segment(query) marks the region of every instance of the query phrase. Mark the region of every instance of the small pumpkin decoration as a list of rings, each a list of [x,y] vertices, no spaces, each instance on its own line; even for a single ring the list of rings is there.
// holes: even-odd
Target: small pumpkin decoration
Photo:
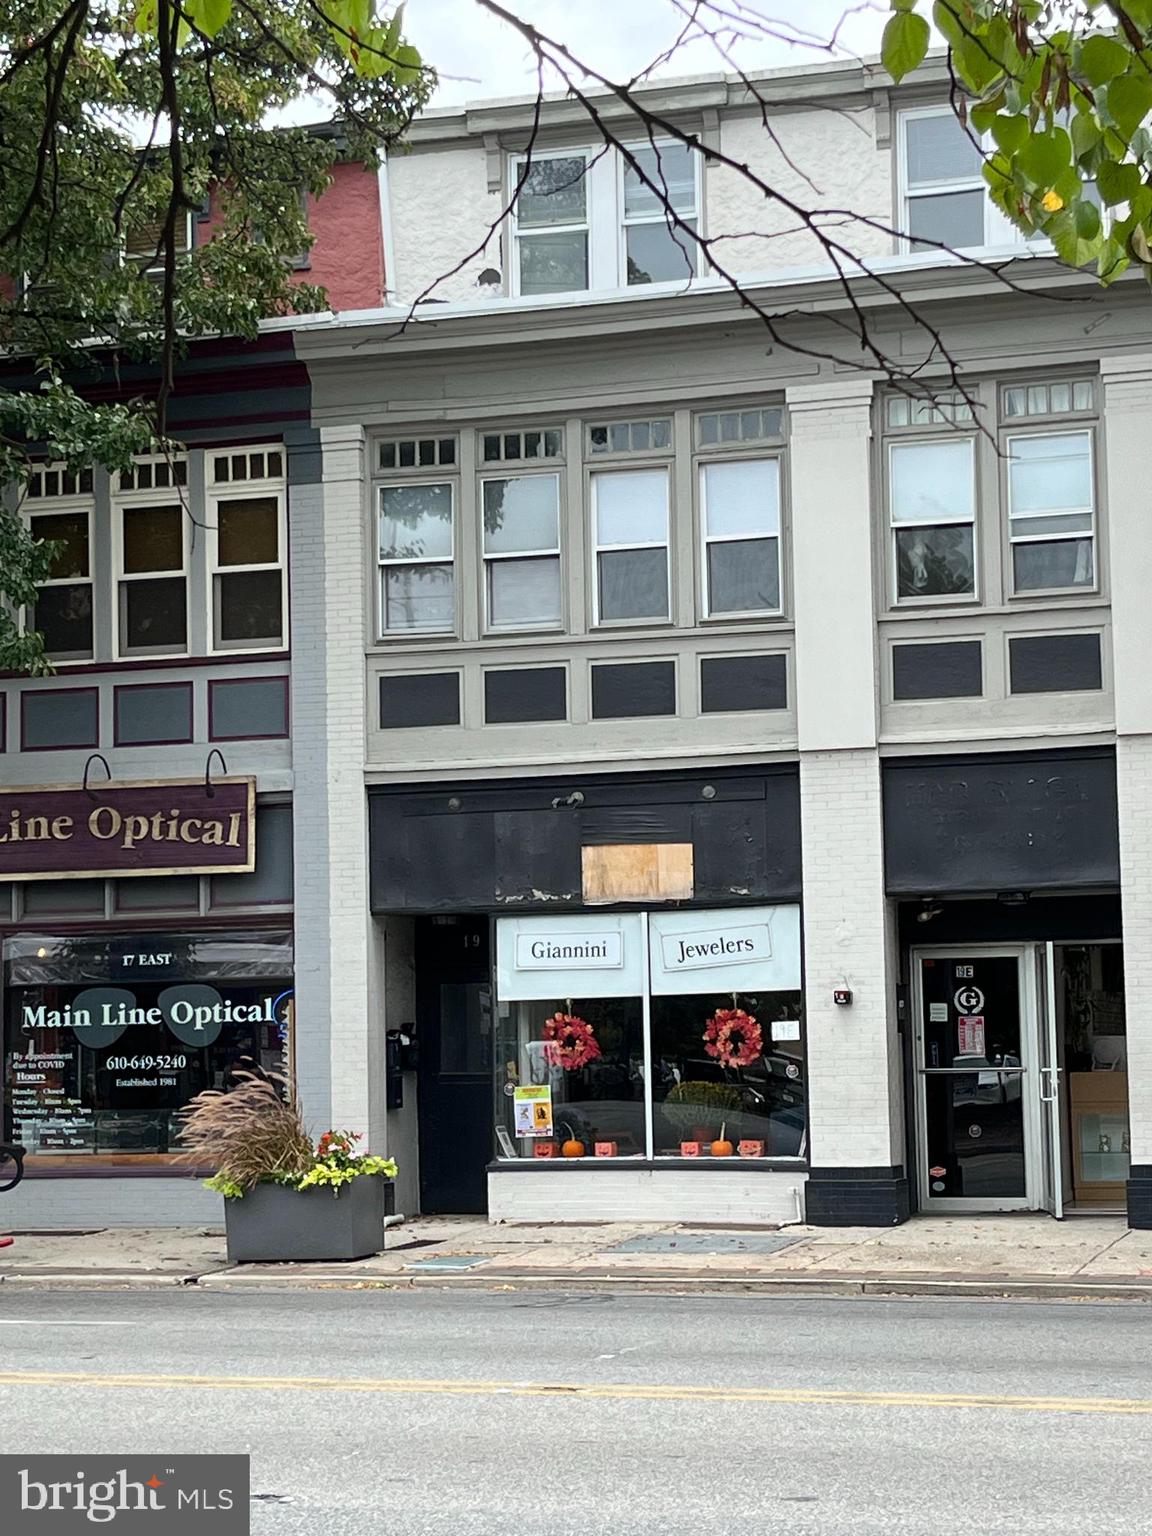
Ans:
[[[725,1138],[726,1123],[722,1123],[719,1138],[711,1142],[711,1156],[716,1157],[731,1157],[735,1154],[732,1142]]]
[[[578,1158],[585,1156],[585,1144],[575,1136],[571,1126],[567,1124],[568,1137],[561,1146],[561,1155],[566,1158]]]

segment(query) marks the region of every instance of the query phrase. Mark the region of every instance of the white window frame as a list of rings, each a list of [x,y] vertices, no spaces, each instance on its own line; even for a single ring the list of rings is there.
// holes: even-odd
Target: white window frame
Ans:
[[[888,564],[892,606],[902,608],[949,605],[972,605],[981,601],[981,570],[979,484],[975,434],[970,433],[909,433],[887,439],[885,459],[885,515],[888,531]],[[893,480],[892,465],[893,451],[901,447],[926,446],[938,443],[954,443],[959,440],[968,442],[970,453],[971,487],[971,517],[967,519],[928,517],[895,521],[892,497]],[[973,591],[966,593],[901,596],[899,590],[899,561],[896,535],[899,531],[919,527],[965,527],[972,527],[973,571]]]
[[[1026,248],[1049,248],[1046,240],[1030,240],[1003,215],[992,200],[989,186],[978,168],[971,178],[943,180],[914,188],[909,184],[906,125],[911,120],[955,116],[951,106],[936,104],[905,108],[898,114],[897,150],[898,226],[901,231],[899,245],[901,253],[954,260],[947,252],[933,249],[917,253],[914,241],[908,233],[910,226],[909,203],[920,198],[981,190],[983,197],[983,239],[978,245],[956,248],[965,252],[1003,246],[1022,246]]]
[[[482,597],[485,633],[502,634],[524,631],[558,631],[564,628],[565,600],[561,529],[563,517],[562,477],[560,469],[534,470],[518,473],[511,469],[498,473],[484,473],[478,477],[479,546],[481,558]],[[489,552],[485,549],[484,504],[484,486],[491,482],[544,478],[553,480],[556,491],[556,518],[557,534],[555,547],[547,549]],[[490,572],[494,563],[509,560],[524,561],[554,559],[558,574],[559,612],[555,620],[499,623],[492,618]]]
[[[694,269],[691,274],[650,284],[629,284],[627,265],[627,232],[629,228],[644,225],[663,225],[674,235],[678,227],[670,223],[663,207],[652,213],[631,217],[627,216],[624,182],[628,164],[623,153],[617,151],[615,155],[617,163],[616,191],[617,205],[617,273],[619,286],[623,288],[660,288],[670,285],[683,285],[700,276],[702,250],[696,239],[688,242]],[[628,143],[623,147],[634,153],[639,150],[654,150],[658,155],[664,148],[682,148],[688,150],[693,172],[693,208],[690,214],[677,210],[681,218],[694,221],[697,235],[703,237],[702,156],[675,139],[657,139]]]
[[[511,257],[509,279],[509,294],[514,297],[523,296],[538,300],[561,299],[605,285],[599,278],[604,254],[597,249],[594,233],[597,184],[596,170],[602,170],[609,151],[598,154],[587,146],[575,146],[570,148],[547,150],[515,155],[510,158],[508,195]],[[526,164],[531,166],[556,159],[580,159],[584,160],[585,218],[582,222],[520,228],[518,187]],[[567,234],[584,232],[587,243],[587,284],[585,288],[562,290],[549,294],[521,295],[521,239],[543,234]]]
[[[287,510],[286,477],[220,483],[209,486],[207,494],[207,521],[209,525],[208,558],[208,654],[226,656],[287,649],[289,640],[287,528]],[[218,613],[217,580],[230,576],[278,569],[281,580],[281,633],[278,641],[264,639],[251,643],[218,643],[216,627]],[[273,498],[277,500],[277,541],[278,559],[274,562],[256,562],[233,565],[221,565],[219,557],[219,509],[222,502],[258,501]],[[244,446],[244,452],[284,452],[282,444]]]
[[[783,479],[781,454],[718,455],[699,459],[697,463],[697,489],[699,508],[701,611],[704,618],[718,622],[733,620],[779,616],[783,610]],[[775,533],[745,533],[713,535],[708,532],[707,473],[708,469],[732,463],[772,463],[776,470],[778,527]],[[723,610],[714,614],[711,608],[711,593],[709,551],[713,544],[752,541],[775,542],[776,548],[778,602],[775,607],[740,610]]]
[[[619,149],[575,146],[510,155],[508,181],[510,270],[508,276],[509,296],[562,301],[577,294],[601,291],[677,288],[699,277],[702,261],[701,248],[692,241],[696,269],[692,277],[679,277],[651,285],[627,284],[627,229],[634,225],[669,222],[664,212],[625,218],[624,177],[627,163]],[[584,158],[586,207],[584,222],[520,230],[517,189],[526,161]],[[588,279],[586,288],[559,291],[554,294],[522,295],[520,275],[520,239],[538,233],[571,233],[585,231],[588,244]],[[693,155],[694,193],[693,217],[698,235],[704,236],[703,155],[674,139],[644,140],[626,145],[631,151],[683,147]]]
[[[194,221],[196,216],[193,210],[185,210],[185,243],[183,247],[177,245],[175,251],[176,259],[190,254],[195,247],[195,228]],[[135,262],[143,263],[144,256],[134,256],[129,252],[126,235],[120,241],[119,258],[121,265],[128,265]],[[151,276],[164,272],[163,262],[140,267],[141,273]]]
[[[192,592],[189,525],[190,515],[187,503],[187,486],[170,488],[123,491],[114,488],[111,500],[112,519],[113,585],[113,659],[135,660],[151,657],[178,658],[192,655]],[[185,644],[182,650],[163,648],[148,650],[125,646],[121,588],[126,583],[172,579],[178,576],[183,579],[185,587]],[[181,534],[181,566],[179,570],[170,570],[127,573],[124,568],[124,511],[149,506],[164,507],[173,506],[179,514]]]
[[[1088,595],[1100,590],[1099,523],[1097,505],[1095,435],[1091,423],[1070,424],[1066,430],[1013,431],[1005,434],[1004,498],[1008,541],[1008,588],[1014,598],[1027,599],[1045,598],[1055,594]],[[1083,437],[1087,439],[1091,502],[1089,506],[1015,514],[1012,508],[1012,444],[1019,439]],[[1064,542],[1069,540],[1087,540],[1090,546],[1092,563],[1092,582],[1081,585],[1017,589],[1014,552],[1017,544]],[[1031,519],[1082,516],[1086,513],[1091,517],[1090,529],[1030,535],[1013,531],[1015,523],[1026,523]]]
[[[673,573],[672,568],[672,507],[673,483],[670,463],[629,465],[616,463],[589,470],[590,487],[589,498],[592,519],[591,564],[592,623],[595,628],[620,629],[669,624],[672,620]],[[665,482],[665,538],[661,541],[638,541],[626,544],[601,545],[599,535],[598,479],[604,475],[623,475],[654,472],[663,474]],[[624,619],[605,619],[601,616],[599,562],[602,553],[623,553],[644,549],[663,549],[666,555],[665,574],[666,606],[663,614]]]
[[[458,633],[460,616],[458,557],[460,501],[459,481],[455,478],[441,475],[414,477],[402,480],[388,479],[377,484],[375,513],[373,529],[376,575],[376,643],[433,636],[455,637]],[[423,486],[448,486],[451,499],[451,552],[447,557],[434,558],[422,557],[385,559],[381,556],[380,547],[385,491],[392,489]],[[452,620],[448,626],[416,626],[400,629],[389,629],[386,624],[385,573],[390,569],[409,565],[430,565],[447,566],[451,572],[452,586]]]
[[[82,514],[86,519],[88,546],[88,577],[45,578],[37,584],[41,588],[87,585],[90,591],[92,612],[92,643],[90,656],[82,657],[45,650],[45,654],[65,665],[92,665],[96,659],[96,632],[97,598],[94,562],[95,558],[95,506],[93,494],[85,494],[52,498],[38,498],[30,503],[26,498],[20,509],[23,521],[30,537],[38,537],[32,532],[34,519],[51,516]],[[22,623],[24,633],[34,632],[34,604],[23,609]]]

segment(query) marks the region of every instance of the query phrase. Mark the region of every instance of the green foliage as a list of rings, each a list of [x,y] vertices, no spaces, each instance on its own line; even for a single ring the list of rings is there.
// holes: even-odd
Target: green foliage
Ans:
[[[738,1109],[742,1102],[739,1090],[730,1084],[707,1081],[686,1080],[678,1083],[668,1092],[665,1102],[671,1104],[683,1104],[723,1110]]]
[[[985,176],[995,203],[1021,232],[1048,236],[1061,260],[1076,267],[1093,269],[1102,283],[1110,283],[1135,261],[1152,280],[1152,136],[1146,126],[1152,114],[1152,0],[1065,0],[1059,5],[1023,0],[891,0],[883,59],[894,79],[900,80],[924,61],[928,38],[907,25],[912,15],[926,23],[928,11],[948,45],[953,73],[967,93],[966,114],[973,135],[989,134],[993,148],[986,152]],[[1101,218],[1093,187],[1107,211]]]
[[[391,1159],[356,1151],[359,1133],[327,1131],[313,1148],[294,1100],[282,1079],[240,1072],[236,1089],[223,1093],[213,1090],[200,1094],[185,1111],[185,1124],[181,1136],[187,1162],[220,1161],[217,1173],[205,1181],[205,1186],[229,1199],[240,1198],[259,1183],[272,1183],[296,1190],[330,1188],[334,1195],[359,1176],[397,1177],[397,1164]]]
[[[252,338],[262,317],[324,308],[323,289],[297,280],[292,261],[311,243],[303,194],[321,195],[341,157],[373,166],[427,99],[435,79],[402,36],[402,7],[377,15],[376,0],[0,0],[0,347],[50,381],[46,389],[0,385],[0,480],[18,485],[25,471],[22,443],[52,457],[114,469],[164,431],[164,408],[181,352],[190,337],[218,334]],[[23,604],[50,567],[51,552],[34,546],[17,518],[0,512],[0,669],[39,670],[45,666],[38,637],[21,635],[6,609]],[[155,363],[157,382],[151,397],[115,409],[88,404],[83,397],[96,348],[114,363]],[[333,120],[323,132],[286,124],[305,115]],[[66,377],[78,384],[78,395],[51,381]],[[199,232],[189,249],[188,226]]]

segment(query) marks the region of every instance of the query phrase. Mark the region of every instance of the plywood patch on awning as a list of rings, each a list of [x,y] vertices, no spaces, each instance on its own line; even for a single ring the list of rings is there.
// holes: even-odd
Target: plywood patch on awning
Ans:
[[[694,892],[693,844],[689,843],[600,845],[582,848],[582,897],[586,905],[606,904],[629,901],[644,902],[683,900],[692,899]]]

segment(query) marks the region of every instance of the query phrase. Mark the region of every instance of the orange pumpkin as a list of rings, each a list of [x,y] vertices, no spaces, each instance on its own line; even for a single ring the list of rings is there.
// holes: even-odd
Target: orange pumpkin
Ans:
[[[584,1156],[585,1152],[585,1146],[583,1142],[572,1137],[563,1143],[561,1149],[562,1156],[569,1158],[578,1158]]]
[[[711,1143],[711,1154],[715,1157],[729,1157],[733,1156],[734,1149],[731,1141],[724,1139],[717,1139]]]

